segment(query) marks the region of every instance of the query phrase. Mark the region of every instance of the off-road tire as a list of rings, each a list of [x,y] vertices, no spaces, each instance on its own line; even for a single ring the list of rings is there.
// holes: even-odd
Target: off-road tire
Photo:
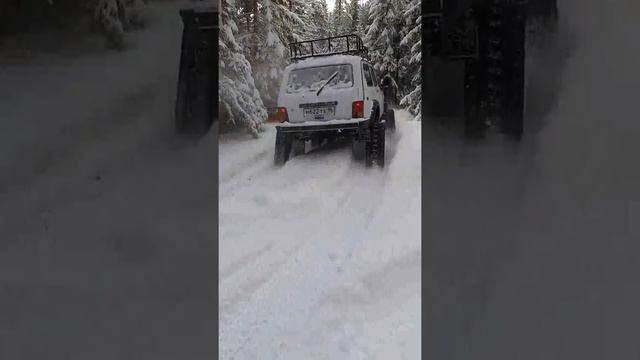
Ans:
[[[505,122],[502,127],[513,139],[520,140],[523,134],[524,128],[525,85],[526,81],[525,74],[526,59],[525,61],[526,41],[526,16],[523,11],[515,9],[509,20],[510,30],[506,39],[510,44],[510,51],[506,54],[510,65],[506,72],[508,75],[508,94],[505,112]]]
[[[364,161],[366,167],[368,168],[373,166],[374,160],[373,150],[372,141],[370,140],[365,142]]]
[[[374,162],[380,167],[384,167],[385,159],[385,127],[384,123],[379,122],[373,124],[371,131],[371,157]]]
[[[292,138],[290,134],[278,132],[276,136],[275,150],[274,155],[274,164],[277,166],[283,166],[288,160],[292,149]]]
[[[373,162],[377,162],[380,146],[380,129],[382,129],[383,139],[384,137],[384,123],[381,122],[382,118],[380,114],[380,109],[378,105],[374,105],[373,113],[370,121],[368,138],[365,144],[365,166],[369,167],[373,166]],[[384,149],[384,142],[381,147]]]
[[[522,135],[524,116],[524,85],[526,10],[525,6],[504,0],[490,0],[486,20],[487,28],[487,42],[484,48],[483,58],[484,62],[483,73],[485,80],[483,88],[483,92],[486,97],[485,115],[495,120],[500,132],[517,139]]]

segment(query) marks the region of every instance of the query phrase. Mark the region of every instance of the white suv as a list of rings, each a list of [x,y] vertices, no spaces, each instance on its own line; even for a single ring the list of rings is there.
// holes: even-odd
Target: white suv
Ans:
[[[278,98],[278,113],[281,123],[277,127],[276,149],[274,158],[277,165],[282,165],[289,159],[289,153],[293,151],[294,155],[303,153],[307,140],[317,146],[323,141],[348,136],[354,140],[354,155],[365,158],[365,162],[369,167],[375,160],[380,166],[384,166],[384,138],[385,120],[388,127],[394,128],[393,110],[386,108],[383,93],[372,65],[368,63],[364,56],[353,55],[354,52],[362,54],[367,49],[361,46],[361,40],[354,35],[323,40],[351,38],[353,43],[357,45],[357,50],[348,49],[342,53],[305,56],[301,59],[294,57],[298,61],[286,67]]]

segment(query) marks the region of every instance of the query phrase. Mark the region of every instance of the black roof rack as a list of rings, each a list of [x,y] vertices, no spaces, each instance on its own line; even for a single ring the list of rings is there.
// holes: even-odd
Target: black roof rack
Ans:
[[[293,42],[289,44],[290,50],[290,56],[292,61],[314,57],[329,56],[339,54],[344,54],[360,56],[368,59],[368,48],[364,46],[362,39],[357,35],[351,34],[305,41]]]

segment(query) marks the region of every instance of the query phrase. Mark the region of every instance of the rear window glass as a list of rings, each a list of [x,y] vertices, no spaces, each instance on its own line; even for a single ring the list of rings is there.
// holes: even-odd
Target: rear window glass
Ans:
[[[296,93],[310,91],[317,91],[324,82],[330,78],[337,72],[337,74],[325,87],[325,91],[330,88],[339,89],[352,87],[354,83],[352,65],[348,64],[340,64],[336,65],[332,65],[304,68],[293,70],[289,75],[287,82],[287,93]]]
[[[372,77],[371,70],[368,64],[364,63],[363,64],[363,70],[365,78],[366,83],[369,87],[373,86],[373,82]]]

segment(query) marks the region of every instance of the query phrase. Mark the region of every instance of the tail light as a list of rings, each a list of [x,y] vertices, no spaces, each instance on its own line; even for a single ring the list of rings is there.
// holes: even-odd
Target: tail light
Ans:
[[[361,100],[357,101],[352,102],[352,118],[364,118],[364,102]]]
[[[288,121],[288,115],[286,107],[278,107],[277,112],[277,118],[280,122],[284,122]]]

